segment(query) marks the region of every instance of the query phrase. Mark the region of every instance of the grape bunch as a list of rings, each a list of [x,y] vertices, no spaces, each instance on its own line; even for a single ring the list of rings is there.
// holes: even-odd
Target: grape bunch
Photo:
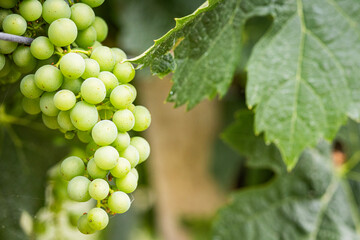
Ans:
[[[150,146],[144,138],[137,136],[133,133],[146,130],[151,122],[151,116],[146,107],[133,104],[137,94],[135,87],[129,83],[135,77],[135,69],[126,59],[126,55],[120,48],[109,48],[100,43],[106,38],[108,31],[107,23],[101,18],[94,15],[93,8],[101,5],[105,0],[83,0],[79,3],[61,0],[48,0],[44,1],[32,0],[0,0],[0,26],[5,33],[30,37],[34,38],[30,46],[23,45],[10,41],[0,40],[0,81],[11,82],[21,78],[20,90],[24,97],[22,102],[23,110],[29,114],[42,114],[42,119],[47,128],[60,130],[68,140],[77,137],[86,144],[86,158],[82,159],[76,156],[70,156],[61,163],[60,171],[63,178],[69,182],[67,190],[70,199],[80,202],[84,202],[94,198],[97,202],[96,206],[78,219],[78,229],[85,234],[91,234],[108,226],[109,214],[120,214],[126,212],[132,204],[129,195],[136,189],[139,177],[136,166],[146,160],[150,153]]]

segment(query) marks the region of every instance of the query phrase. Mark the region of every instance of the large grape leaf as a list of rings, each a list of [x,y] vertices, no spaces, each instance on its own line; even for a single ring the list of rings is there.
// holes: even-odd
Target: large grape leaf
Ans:
[[[230,203],[219,212],[213,227],[213,239],[218,240],[222,239],[231,240],[235,239],[258,240],[285,240],[289,239],[296,240],[353,240],[360,239],[360,233],[359,210],[353,200],[354,196],[347,181],[339,177],[333,164],[331,146],[327,143],[321,142],[316,149],[306,150],[303,154],[299,163],[292,172],[280,171],[272,181],[264,185],[238,191],[233,194]],[[241,147],[241,143],[246,141],[249,136],[238,134],[235,140],[233,132],[243,133],[247,131],[246,121],[251,121],[250,117],[243,117],[244,113],[240,113],[236,121],[225,133],[223,137],[241,152],[248,156],[249,164],[258,167],[269,167],[269,163],[260,159],[257,151],[264,153],[263,158],[271,159],[275,156],[263,147],[261,137],[250,136],[250,142],[256,145],[249,151]],[[273,166],[280,163],[280,158],[276,161],[272,161]]]
[[[20,225],[20,219],[24,211],[33,216],[34,216],[40,207],[44,206],[45,196],[45,191],[47,170],[64,156],[67,152],[66,148],[62,145],[57,145],[51,144],[54,135],[48,132],[42,124],[38,128],[36,123],[32,123],[28,126],[19,126],[1,123],[3,116],[0,110],[0,167],[1,171],[0,178],[0,224],[0,239],[23,240],[27,238]]]

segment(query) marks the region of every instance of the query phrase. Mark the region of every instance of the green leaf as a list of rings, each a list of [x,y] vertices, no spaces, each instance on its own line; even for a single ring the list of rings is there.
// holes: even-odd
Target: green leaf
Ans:
[[[250,189],[239,191],[232,195],[232,200],[230,204],[221,210],[214,224],[214,230],[213,239],[219,239],[234,240],[240,238],[250,240],[269,240],[290,239],[295,240],[299,239],[320,240],[347,240],[360,239],[356,229],[359,224],[357,216],[359,212],[353,213],[357,209],[351,199],[352,195],[347,183],[334,175],[331,163],[330,147],[323,142],[317,149],[305,151],[300,162],[292,172],[279,175],[271,182],[265,185]]]
[[[0,204],[1,208],[0,213],[0,220],[1,224],[0,233],[0,239],[22,240],[27,238],[19,224],[21,216],[24,210],[33,217],[40,207],[44,206],[45,195],[46,177],[48,168],[60,160],[67,152],[63,146],[48,144],[52,142],[54,135],[45,130],[41,124],[41,128],[36,128],[36,124],[32,124],[28,127],[22,126],[0,125],[0,167],[1,171],[0,178]]]

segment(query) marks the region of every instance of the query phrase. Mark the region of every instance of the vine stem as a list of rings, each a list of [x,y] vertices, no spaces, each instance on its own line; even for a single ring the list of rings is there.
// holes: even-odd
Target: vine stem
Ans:
[[[11,42],[15,42],[27,45],[30,45],[34,39],[32,38],[25,37],[11,34],[6,33],[2,32],[0,32],[0,40],[11,41]]]

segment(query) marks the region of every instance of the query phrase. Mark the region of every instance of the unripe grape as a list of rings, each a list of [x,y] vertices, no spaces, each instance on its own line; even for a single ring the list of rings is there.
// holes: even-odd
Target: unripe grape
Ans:
[[[54,103],[54,97],[55,93],[53,92],[46,92],[41,96],[40,101],[40,106],[41,110],[45,115],[50,116],[57,116],[58,112],[59,114],[59,109],[57,109]]]
[[[60,111],[57,117],[57,120],[60,127],[62,129],[65,131],[70,131],[75,130],[75,128],[71,121],[70,115],[70,111]]]
[[[126,176],[130,171],[131,170],[131,166],[130,162],[126,159],[122,157],[119,157],[117,165],[112,169],[110,171],[113,176],[117,178],[122,178]]]
[[[135,174],[134,174],[130,171],[125,177],[121,178],[116,178],[116,185],[119,191],[121,191],[127,193],[131,193],[135,190],[137,186],[137,182],[138,180]]]
[[[39,98],[43,92],[43,91],[36,86],[35,81],[35,75],[33,74],[32,74],[25,76],[21,81],[20,86],[20,90],[23,95],[28,98],[32,99]]]
[[[100,72],[100,66],[96,60],[90,59],[85,59],[85,70],[82,76],[83,79],[85,79],[93,77],[97,78]]]
[[[0,7],[3,8],[9,9],[15,7],[17,3],[17,0],[1,0],[0,3]]]
[[[46,0],[43,5],[43,9],[42,16],[46,22],[50,24],[54,21],[61,18],[70,18],[71,14],[71,11],[69,6],[65,1],[61,0]]]
[[[148,142],[143,138],[138,136],[134,137],[132,137],[131,140],[130,144],[136,148],[138,150],[139,154],[139,164],[143,162],[149,157],[150,153],[150,146]]]
[[[142,106],[136,106],[133,112],[135,119],[135,124],[133,128],[134,131],[143,131],[147,129],[150,126],[151,122],[151,117],[150,113],[147,108],[146,108]]]
[[[83,82],[80,78],[76,79],[72,79],[64,78],[63,84],[61,86],[62,89],[66,89],[72,91],[76,96],[80,91],[82,82]]]
[[[89,131],[77,131],[77,135],[80,141],[84,143],[89,143],[92,139],[91,135]]]
[[[24,97],[22,101],[22,106],[25,112],[29,114],[34,115],[39,114],[41,112],[40,105],[40,100],[39,98],[31,99]]]
[[[137,169],[135,168],[133,168],[129,171],[131,172],[136,176],[137,180],[139,179],[139,175]]]
[[[78,54],[74,53],[68,53],[61,58],[60,63],[60,69],[63,75],[67,78],[71,79],[75,79],[80,78],[83,74],[85,70],[85,62],[83,58]]]
[[[125,63],[117,63],[114,68],[113,71],[114,75],[116,76],[120,83],[127,83],[134,79],[135,74],[135,70],[132,64],[128,62],[123,62]]]
[[[84,100],[89,103],[96,104],[100,103],[105,99],[106,95],[106,88],[104,84],[100,79],[92,77],[87,79],[82,83],[81,88],[81,95]]]
[[[78,157],[74,156],[71,156],[67,158],[61,163],[60,170],[62,176],[65,180],[69,181],[74,177],[83,175],[85,171],[85,166],[83,161]]]
[[[60,18],[51,23],[48,30],[48,36],[51,42],[56,46],[62,47],[67,46],[74,42],[77,36],[77,28],[75,24],[72,20],[65,18]]]
[[[106,177],[108,171],[102,169],[97,166],[93,157],[88,163],[87,166],[87,170],[90,176],[95,179],[96,178],[102,178]]]
[[[88,6],[88,5],[81,3],[75,3],[71,8],[71,20],[73,20],[79,30],[83,30],[87,28],[94,22],[95,18],[95,14],[91,7]]]
[[[95,153],[95,151],[99,148],[101,147],[98,145],[91,139],[91,140],[87,145],[85,151],[87,157],[90,158],[88,157],[93,157]]]
[[[120,132],[126,132],[131,130],[134,126],[135,122],[135,118],[133,114],[130,110],[126,109],[122,109],[115,112],[113,117],[113,121]]]
[[[104,146],[109,145],[114,142],[117,136],[118,131],[116,126],[112,121],[108,120],[103,120],[101,121],[100,121],[93,127],[92,132],[92,136],[94,141],[97,145]]]
[[[93,8],[100,6],[105,0],[82,0],[80,1],[88,5]]]
[[[72,91],[68,90],[59,90],[54,96],[54,103],[56,107],[60,110],[65,111],[69,110],[74,106],[75,106],[76,101],[76,97]]]
[[[35,76],[35,83],[37,87],[45,91],[50,92],[57,90],[62,84],[63,82],[63,75],[62,75],[60,70],[54,66],[50,65],[46,65],[41,67],[36,71]]]
[[[96,230],[94,230],[94,229],[90,227],[88,219],[87,213],[83,215],[79,218],[77,225],[79,231],[84,234],[92,234],[96,232]]]
[[[0,71],[0,78],[3,77],[7,76],[10,72],[12,68],[12,64],[11,60],[7,57],[5,57],[5,63],[3,67]],[[1,49],[1,44],[0,46],[0,51]]]
[[[82,131],[86,131],[91,129],[96,123],[98,119],[98,112],[95,106],[91,104],[87,103],[83,101],[81,101],[77,103],[76,104],[70,113],[70,117],[73,124],[76,128]]]
[[[115,62],[118,63],[126,59],[127,59],[126,53],[122,50],[119,48],[111,48],[111,50],[115,58]]]
[[[94,21],[92,25],[95,29],[97,33],[97,41],[100,42],[104,41],[106,38],[108,34],[108,27],[105,21],[100,17],[96,16]]]
[[[19,5],[19,9],[20,13],[24,18],[27,21],[34,21],[41,17],[42,13],[42,4],[37,0],[23,0]]]
[[[106,88],[106,96],[110,96],[110,94],[114,88],[118,86],[119,84],[119,82],[115,75],[113,73],[106,71],[102,71],[98,76],[98,77],[104,84]]]
[[[125,150],[121,151],[119,155],[122,157],[127,159],[130,163],[132,168],[136,166],[139,163],[140,157],[138,150],[133,146],[131,145],[129,145]]]
[[[115,191],[117,192],[112,193],[109,198],[108,201],[108,205],[111,211],[118,214],[125,213],[130,208],[131,202],[129,197],[126,193],[119,191]]]
[[[83,202],[87,201],[91,199],[91,197],[88,192],[90,181],[89,179],[83,176],[77,176],[70,180],[70,181],[68,184],[67,190],[69,198],[75,201],[82,202]]]
[[[5,55],[1,54],[0,55],[0,72],[4,67],[6,62],[6,58]]]
[[[102,200],[106,198],[109,193],[109,186],[108,182],[103,179],[96,179],[92,181],[89,186],[89,193],[92,198],[96,200]]]
[[[78,35],[75,41],[78,46],[86,49],[94,45],[95,42],[97,38],[97,34],[95,28],[91,26],[79,32],[78,31]]]
[[[19,43],[9,41],[1,40],[0,41],[0,53],[3,54],[9,54],[11,53],[17,48],[18,44]]]
[[[48,116],[44,114],[42,114],[42,120],[45,126],[50,129],[55,130],[60,128],[57,121],[57,117],[55,116]]]
[[[30,50],[33,56],[38,59],[44,60],[49,58],[53,55],[54,51],[54,46],[48,38],[44,36],[40,36],[40,37],[35,38],[33,42],[31,43]]]
[[[10,34],[19,35],[23,35],[25,32],[27,28],[27,23],[25,19],[20,15],[16,14],[10,14],[3,20],[2,27],[4,31],[5,32]]]
[[[126,149],[130,144],[130,137],[128,133],[126,132],[119,132],[116,139],[115,140],[112,145],[120,152]]]
[[[109,146],[105,146],[98,149],[97,149],[94,155],[94,158],[96,165],[100,168],[104,170],[109,170],[115,167],[117,163],[118,157],[119,159],[119,154],[117,150],[113,147]]]
[[[22,68],[25,67],[25,68],[31,65],[33,69],[36,65],[36,60],[33,56],[30,51],[30,48],[26,46],[18,46],[16,50],[14,51],[12,55],[13,57],[13,62],[18,66]]]
[[[90,227],[96,230],[102,230],[108,225],[109,219],[108,215],[103,209],[99,208],[94,208],[89,211],[87,216]]]
[[[100,46],[96,48],[92,51],[91,58],[97,61],[99,63],[101,72],[102,71],[112,71],[115,65],[115,61],[114,57],[110,48],[105,46]]]
[[[110,97],[110,101],[113,106],[119,109],[124,109],[129,105],[135,100],[133,93],[133,92],[129,86],[123,85],[119,85],[111,92]]]

